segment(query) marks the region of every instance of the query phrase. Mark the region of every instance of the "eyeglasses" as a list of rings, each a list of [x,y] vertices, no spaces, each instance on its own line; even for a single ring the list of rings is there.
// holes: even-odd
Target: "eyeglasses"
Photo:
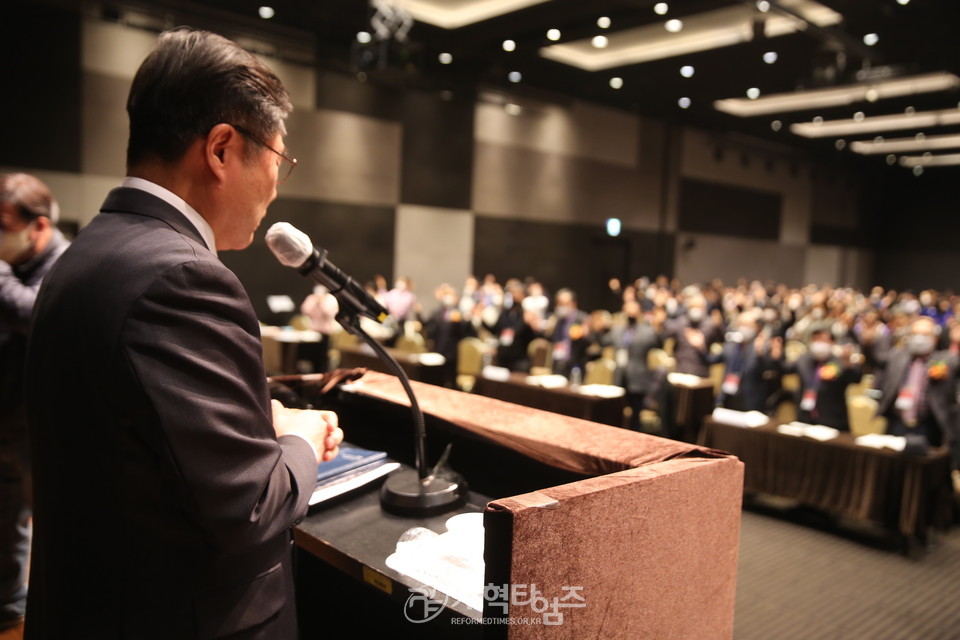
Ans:
[[[278,177],[277,184],[283,184],[289,177],[298,162],[296,158],[292,158],[278,151],[254,135],[244,128],[237,125],[230,125],[241,134],[271,151],[287,162],[289,166],[282,178]]]

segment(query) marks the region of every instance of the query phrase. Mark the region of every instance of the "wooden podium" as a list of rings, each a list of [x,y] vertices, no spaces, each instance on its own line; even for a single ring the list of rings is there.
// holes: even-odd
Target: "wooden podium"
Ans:
[[[404,519],[381,512],[373,489],[315,509],[296,529],[297,544],[303,553],[368,586],[371,600],[379,592],[378,616],[389,621],[384,625],[423,637],[532,638],[644,638],[716,640],[732,638],[744,465],[735,457],[697,445],[669,440],[417,382],[413,387],[427,422],[428,461],[433,464],[447,445],[451,445],[450,465],[469,482],[472,497],[462,511],[483,511],[483,610],[447,600],[446,613],[423,625],[404,619],[403,603],[420,583],[389,568],[384,562],[404,529],[415,527],[439,528],[447,516],[424,519]],[[369,371],[362,378],[323,396],[323,408],[337,410],[347,440],[357,445],[384,450],[397,461],[412,465],[414,448],[409,403],[396,377]]]

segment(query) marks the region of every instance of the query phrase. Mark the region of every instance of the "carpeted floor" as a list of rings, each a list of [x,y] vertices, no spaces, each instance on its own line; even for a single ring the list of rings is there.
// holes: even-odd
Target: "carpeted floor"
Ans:
[[[960,639],[960,527],[935,537],[929,545],[905,550],[901,543],[877,532],[790,505],[761,500],[750,502],[743,511],[734,640],[937,640]]]

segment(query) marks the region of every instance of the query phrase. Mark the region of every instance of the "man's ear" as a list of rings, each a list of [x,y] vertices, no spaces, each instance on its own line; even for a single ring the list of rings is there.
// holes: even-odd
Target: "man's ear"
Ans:
[[[230,161],[235,159],[234,154],[238,157],[242,152],[243,148],[240,134],[230,125],[223,122],[214,126],[207,135],[204,147],[204,158],[207,165],[218,181],[222,182],[226,177],[226,172]]]

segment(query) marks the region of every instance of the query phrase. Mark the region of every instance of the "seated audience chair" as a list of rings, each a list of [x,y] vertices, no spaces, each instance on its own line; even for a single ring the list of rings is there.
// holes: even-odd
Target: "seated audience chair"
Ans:
[[[468,393],[474,388],[477,378],[481,375],[484,364],[484,356],[486,352],[486,346],[480,338],[474,337],[466,337],[459,341],[458,348],[457,376],[456,380],[458,388]]]
[[[848,401],[848,414],[851,433],[855,436],[870,434],[881,434],[886,432],[886,420],[877,414],[879,403],[874,399],[864,395],[853,396]]]

